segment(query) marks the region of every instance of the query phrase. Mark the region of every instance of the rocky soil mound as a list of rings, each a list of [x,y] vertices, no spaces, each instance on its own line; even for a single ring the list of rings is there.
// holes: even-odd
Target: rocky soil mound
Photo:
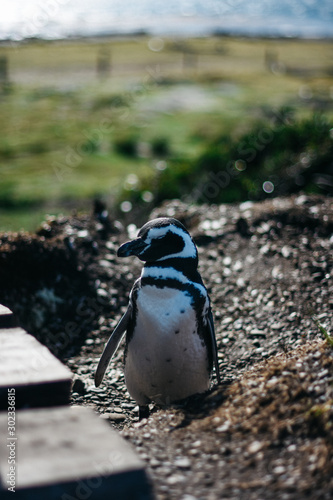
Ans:
[[[141,263],[131,259],[117,259],[116,250],[120,243],[133,236],[135,226],[124,228],[101,208],[91,215],[48,219],[36,234],[0,234],[0,302],[12,308],[24,328],[35,335],[74,371],[73,404],[91,406],[119,430],[135,447],[147,464],[158,499],[211,500],[220,498],[241,499],[330,499],[333,493],[333,349],[314,320],[313,315],[332,334],[333,286],[333,204],[331,198],[300,195],[252,204],[209,206],[188,206],[177,201],[168,203],[153,212],[152,217],[163,215],[176,217],[187,226],[198,246],[201,274],[210,293],[215,321],[222,381],[219,387],[213,384],[208,394],[195,396],[170,408],[152,408],[151,418],[138,422],[135,404],[126,392],[122,368],[123,347],[119,350],[100,389],[93,386],[93,375],[104,344],[126,306],[129,291],[134,280],[140,274]]]

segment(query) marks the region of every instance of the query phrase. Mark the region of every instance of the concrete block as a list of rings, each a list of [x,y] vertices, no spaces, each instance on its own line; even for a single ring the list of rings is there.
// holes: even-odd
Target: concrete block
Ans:
[[[72,377],[70,370],[59,361],[49,350],[21,328],[0,329],[0,409],[7,409],[7,388],[14,388],[16,397],[16,408],[60,405],[69,403]]]
[[[10,309],[0,304],[0,329],[3,328],[11,328],[17,326],[17,321],[14,315]]]
[[[7,440],[17,452],[16,459],[16,476],[12,473],[11,478],[15,486],[15,497],[19,500],[128,500],[153,500],[151,484],[141,461],[126,441],[103,420],[87,408],[58,407],[46,409],[21,410],[16,413],[16,432],[17,440]],[[7,483],[9,446],[4,445],[7,432],[7,412],[0,412],[0,434],[2,438],[0,449],[0,499],[14,498],[8,489],[12,484]]]

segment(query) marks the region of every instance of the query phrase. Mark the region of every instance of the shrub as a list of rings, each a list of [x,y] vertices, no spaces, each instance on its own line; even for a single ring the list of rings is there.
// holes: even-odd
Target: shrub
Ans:
[[[114,143],[115,151],[120,154],[126,156],[133,157],[137,156],[137,146],[138,142],[137,137],[133,135],[128,135],[130,136],[122,136],[117,138]]]
[[[0,157],[7,159],[8,158],[12,158],[15,156],[15,152],[13,147],[6,141],[5,140],[1,140],[0,143]]]
[[[333,194],[333,143],[331,135],[332,124],[322,115],[315,115],[302,121],[279,120],[256,123],[249,132],[242,135],[236,141],[224,135],[207,144],[204,151],[195,159],[169,159],[167,168],[149,179],[140,179],[135,193],[127,193],[127,199],[140,204],[140,191],[148,189],[154,193],[154,203],[159,203],[166,199],[183,198],[197,202],[221,203],[228,202],[238,202],[250,199],[257,200],[278,195],[285,195],[304,190],[308,192],[319,192]]]
[[[151,146],[153,155],[159,157],[165,157],[169,155],[170,153],[170,148],[169,139],[164,137],[157,137],[152,140]]]

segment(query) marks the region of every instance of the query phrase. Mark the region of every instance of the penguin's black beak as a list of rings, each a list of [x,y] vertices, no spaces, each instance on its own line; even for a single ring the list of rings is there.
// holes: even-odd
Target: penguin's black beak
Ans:
[[[140,257],[141,254],[148,245],[141,238],[137,238],[137,239],[127,242],[120,246],[117,252],[117,256],[120,257],[126,257],[134,255]]]

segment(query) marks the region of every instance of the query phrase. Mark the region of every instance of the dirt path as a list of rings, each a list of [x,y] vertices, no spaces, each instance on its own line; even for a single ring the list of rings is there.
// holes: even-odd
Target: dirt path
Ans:
[[[137,409],[126,391],[122,368],[122,347],[112,363],[103,385],[97,389],[93,386],[93,374],[104,344],[126,305],[128,293],[135,276],[140,272],[141,264],[130,259],[119,262],[115,255],[118,245],[128,237],[119,225],[94,216],[48,221],[38,235],[0,235],[0,301],[16,312],[22,325],[48,345],[74,372],[73,404],[91,406],[121,431],[147,463],[158,499],[211,500],[220,498],[241,499],[330,499],[333,493],[333,353],[312,318],[314,313],[332,334],[333,284],[332,276],[333,218],[333,199],[301,195],[251,204],[198,207],[171,202],[152,214],[174,216],[186,224],[199,248],[200,270],[211,295],[217,335],[222,382],[220,386],[213,386],[209,394],[192,398],[181,406],[164,409],[153,408],[150,419],[137,422]]]

